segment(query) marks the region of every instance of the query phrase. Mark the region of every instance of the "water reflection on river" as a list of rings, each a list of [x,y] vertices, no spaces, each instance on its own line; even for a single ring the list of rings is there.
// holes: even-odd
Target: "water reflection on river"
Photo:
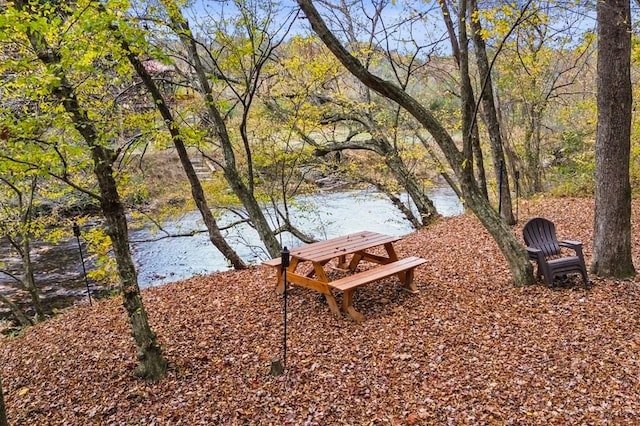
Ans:
[[[368,230],[401,236],[412,232],[411,226],[385,196],[376,191],[358,191],[334,192],[297,198],[291,212],[296,221],[294,225],[320,239],[329,238],[363,230]],[[169,238],[151,242],[133,243],[133,250],[138,269],[138,279],[141,287],[149,287],[183,279],[194,275],[229,269],[226,260],[212,245],[206,233],[200,233],[191,237]],[[248,226],[242,225],[224,233],[227,240],[245,261],[256,263],[269,258],[255,231]],[[462,213],[462,207],[455,193],[449,188],[436,188],[429,194],[439,213],[445,216],[453,216]],[[192,212],[174,223],[164,225],[169,232],[181,233],[204,228],[199,212]],[[132,231],[131,241],[149,240],[149,230]],[[288,234],[282,236],[282,245],[292,247],[299,245],[299,241]],[[225,216],[218,221],[221,227],[235,219],[231,216]]]

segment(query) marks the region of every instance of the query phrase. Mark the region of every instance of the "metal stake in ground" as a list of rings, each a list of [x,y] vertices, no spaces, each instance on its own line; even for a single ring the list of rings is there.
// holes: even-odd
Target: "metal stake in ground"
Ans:
[[[283,300],[283,323],[284,321],[283,330],[283,367],[286,367],[287,343],[287,303],[288,287],[287,270],[289,266],[290,262],[290,253],[286,246],[281,253],[281,262],[283,274],[284,289]]]
[[[516,170],[514,175],[515,179],[516,195],[516,222],[518,221],[519,211],[518,212],[519,192],[519,182],[520,174],[519,170]]]
[[[84,260],[82,250],[80,239],[80,228],[75,221],[73,224],[73,232],[76,238],[79,250],[82,267],[84,280],[86,285],[88,298],[90,305],[92,305],[92,301],[90,293],[89,283],[88,283]]]
[[[287,345],[287,300],[288,288],[287,269],[290,263],[290,253],[287,247],[284,247],[281,253],[281,270],[283,277],[284,290],[283,295],[283,359],[281,360],[277,359],[272,361],[271,368],[271,375],[278,376],[283,373],[286,365]]]
[[[499,186],[499,201],[498,212],[500,216],[502,213],[502,205],[503,185],[503,163],[501,160],[499,163],[499,180],[498,184]]]

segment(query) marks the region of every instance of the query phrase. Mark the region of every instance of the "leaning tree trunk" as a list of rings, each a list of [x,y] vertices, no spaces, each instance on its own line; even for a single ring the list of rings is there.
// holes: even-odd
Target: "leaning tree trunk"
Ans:
[[[506,260],[508,264],[516,285],[522,285],[531,284],[535,282],[533,274],[533,270],[526,251],[523,245],[515,236],[512,230],[492,207],[486,198],[484,198],[471,179],[463,177],[460,181],[461,190],[465,206],[472,211],[495,240]]]
[[[206,107],[219,141],[222,146],[225,163],[223,167],[224,176],[234,193],[241,201],[249,217],[261,240],[272,258],[280,255],[281,247],[260,206],[250,189],[243,181],[237,168],[232,144],[223,118],[215,103],[205,67],[200,57],[197,44],[193,38],[187,21],[176,6],[168,2],[167,9],[171,11],[172,25],[186,48],[198,81],[201,92],[204,96]]]
[[[58,85],[53,88],[52,95],[58,100],[70,117],[76,130],[83,138],[90,149],[100,193],[100,204],[107,223],[107,233],[111,240],[121,282],[123,303],[127,312],[136,346],[138,363],[137,373],[148,380],[157,380],[165,375],[167,363],[163,356],[155,334],[150,327],[139,289],[136,272],[129,246],[127,222],[124,207],[120,199],[113,173],[113,153],[100,145],[99,134],[86,109],[82,108],[62,65],[62,57],[57,50],[48,46],[45,37],[36,30],[27,32],[31,44],[41,62],[53,68]],[[26,9],[24,0],[17,0],[16,5],[21,11]]]
[[[140,376],[152,381],[160,379],[165,375],[167,364],[163,356],[155,334],[150,328],[146,311],[143,304],[138,284],[135,266],[131,254],[129,245],[127,221],[123,205],[120,200],[110,160],[111,156],[107,150],[98,145],[92,145],[92,151],[94,166],[94,171],[99,184],[101,195],[100,201],[103,213],[107,222],[107,233],[111,240],[122,287],[123,303],[128,315],[134,338],[136,343],[138,364],[137,372]]]
[[[631,33],[630,0],[604,0],[597,3],[598,40],[597,79],[597,103],[598,109],[596,147],[596,173],[594,240],[593,262],[591,268],[593,273],[606,277],[627,278],[636,275],[631,253],[631,191],[629,178],[631,121],[632,111],[632,89],[630,76]]]
[[[344,143],[338,143],[322,146],[314,142],[308,136],[306,140],[316,148],[314,155],[319,156],[324,156],[331,152],[338,152],[351,149],[370,151],[383,158],[386,165],[398,184],[405,189],[416,207],[421,219],[419,221],[413,214],[407,215],[410,211],[398,205],[392,195],[388,189],[373,180],[365,177],[364,181],[374,184],[391,199],[394,204],[399,208],[416,229],[434,222],[440,216],[433,203],[420,186],[415,174],[411,172],[395,147],[384,137],[378,137],[368,140]],[[367,125],[371,133],[376,133],[373,126]]]
[[[0,302],[1,302],[10,309],[11,313],[22,327],[26,327],[34,324],[22,311],[18,305],[17,305],[5,296],[0,293]]]
[[[530,284],[535,282],[531,265],[523,245],[516,237],[512,231],[492,208],[487,199],[483,197],[476,184],[468,166],[462,154],[458,149],[450,135],[430,111],[400,87],[378,77],[370,73],[357,58],[350,54],[328,28],[316,9],[313,5],[311,0],[296,0],[307,17],[314,31],[344,66],[365,85],[374,90],[383,96],[396,102],[415,118],[432,136],[443,152],[460,183],[461,189],[466,207],[470,208],[493,237],[506,259],[516,285]]]
[[[432,223],[440,217],[431,199],[423,191],[417,181],[415,175],[408,170],[406,165],[396,150],[385,156],[385,163],[403,188],[405,189],[416,206],[421,218],[421,225],[425,226]]]
[[[270,227],[259,204],[242,180],[235,166],[230,166],[226,165],[223,169],[227,182],[238,197],[247,211],[252,223],[270,255],[274,257],[280,256],[281,248],[280,244],[276,238],[274,233]]]
[[[177,151],[181,164],[190,184],[193,199],[202,217],[208,232],[210,241],[237,270],[246,269],[246,264],[224,238],[207,202],[202,186],[189,157],[181,134],[170,110],[162,94],[150,75],[141,62],[137,54],[132,51],[127,41],[122,38],[119,32],[114,28],[116,36],[119,40],[123,49],[126,53],[128,58],[147,89],[151,94],[155,104],[169,130],[174,146]]]

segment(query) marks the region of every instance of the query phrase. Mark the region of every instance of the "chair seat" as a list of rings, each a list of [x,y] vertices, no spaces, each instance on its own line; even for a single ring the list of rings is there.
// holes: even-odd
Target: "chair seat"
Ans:
[[[550,273],[550,277],[548,277],[552,279],[558,275],[562,275],[570,273],[575,273],[586,274],[585,267],[582,260],[576,256],[569,256],[564,258],[553,259],[547,262]]]
[[[557,266],[559,267],[563,265],[571,266],[569,265],[581,266],[582,262],[579,257],[575,256],[566,256],[566,257],[554,259],[547,260],[547,263],[551,266]]]

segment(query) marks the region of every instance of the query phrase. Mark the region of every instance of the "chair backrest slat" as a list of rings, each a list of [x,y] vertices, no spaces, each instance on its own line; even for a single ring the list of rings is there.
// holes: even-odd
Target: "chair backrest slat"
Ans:
[[[536,217],[529,220],[525,225],[523,229],[523,236],[527,246],[537,248],[541,250],[545,256],[554,256],[560,254],[560,248],[556,234],[555,225],[547,219],[539,217]]]

